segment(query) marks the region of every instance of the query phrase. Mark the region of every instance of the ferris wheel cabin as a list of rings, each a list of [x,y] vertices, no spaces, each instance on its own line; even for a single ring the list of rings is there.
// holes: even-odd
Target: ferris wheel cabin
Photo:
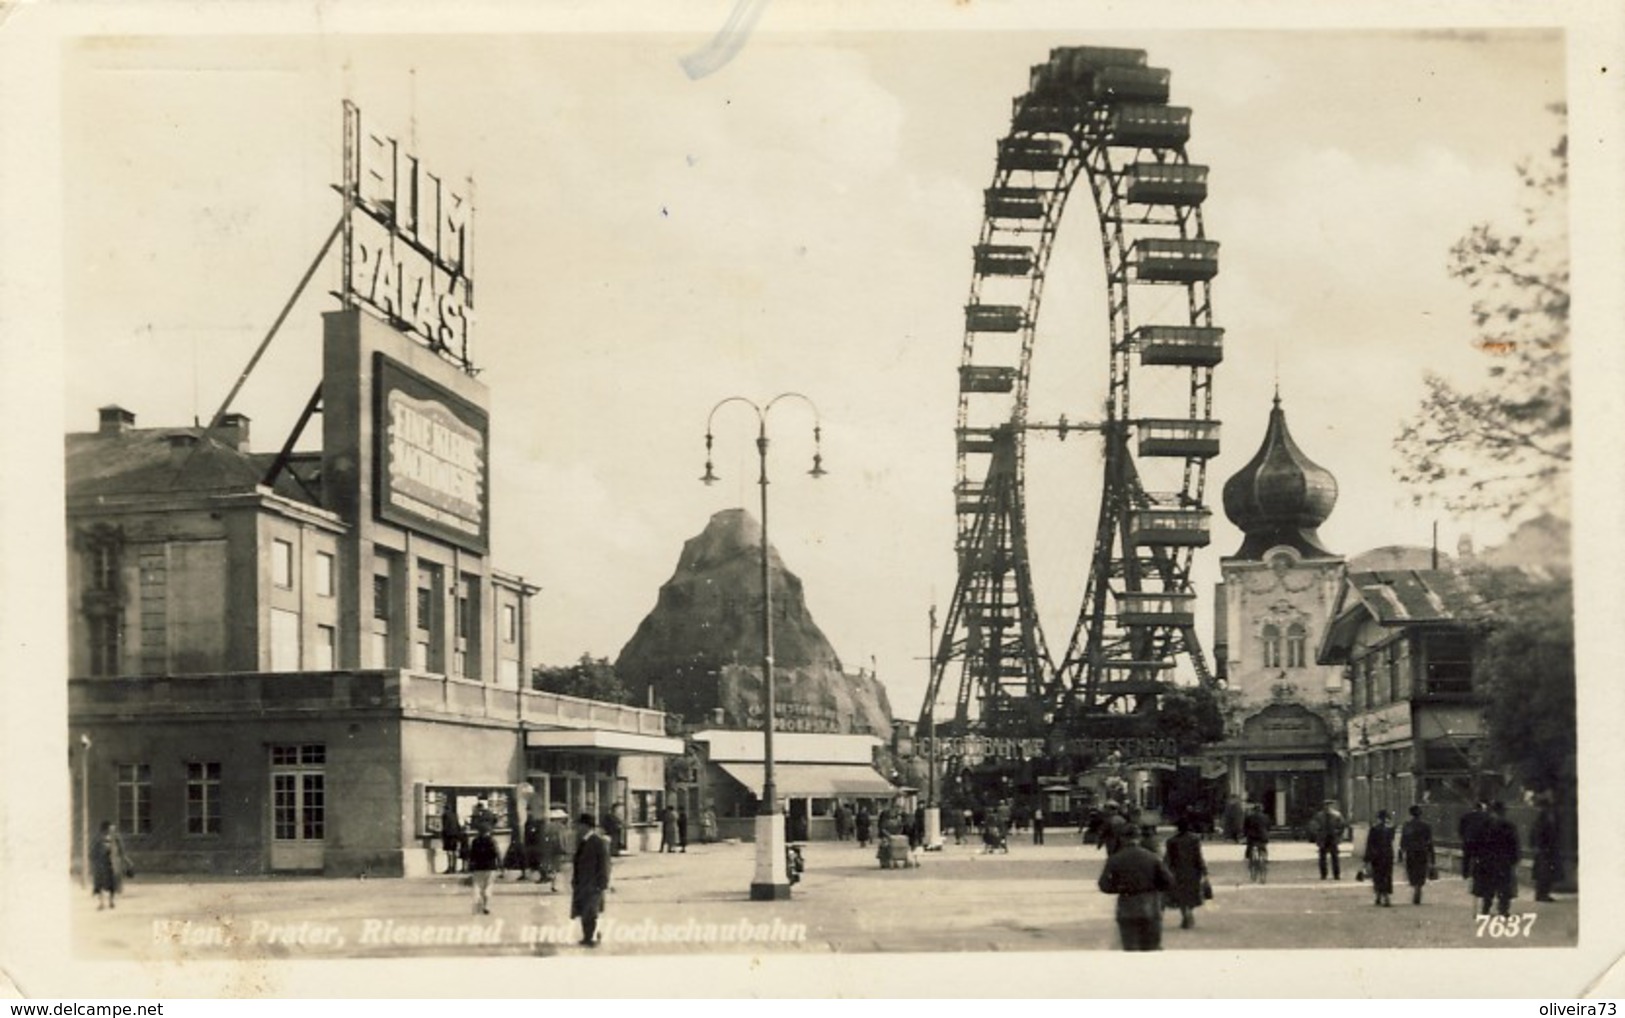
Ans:
[[[1144,238],[1135,242],[1129,256],[1129,264],[1137,281],[1150,282],[1188,283],[1209,281],[1218,274],[1218,242],[1198,239],[1158,238]]]
[[[1107,138],[1111,144],[1126,147],[1159,148],[1178,148],[1189,142],[1191,110],[1187,107],[1174,107],[1146,104],[1127,104],[1113,109],[1107,125]]]
[[[1138,327],[1130,335],[1130,340],[1139,350],[1141,364],[1151,366],[1184,366],[1213,367],[1223,360],[1223,329],[1214,327],[1155,325]]]
[[[1019,332],[1026,324],[1025,309],[1016,305],[995,305],[971,304],[966,306],[966,328],[968,332],[1005,333]]]
[[[997,163],[999,170],[1010,171],[1018,170],[1048,173],[1058,172],[1064,160],[1063,144],[1057,140],[1027,137],[1009,137],[1000,140]]]
[[[1138,422],[1138,455],[1148,457],[1176,457],[1206,459],[1217,455],[1219,451],[1220,423],[1216,421],[1180,419],[1148,419]]]
[[[1035,264],[1035,255],[1032,247],[1024,245],[984,245],[976,245],[974,255],[975,271],[982,275],[1025,276],[1030,274]]]
[[[957,441],[959,451],[963,453],[993,453],[997,447],[1000,428],[983,428],[966,427],[959,429]]]
[[[1008,393],[1014,390],[1018,370],[1014,367],[998,366],[965,365],[960,368],[960,391],[966,393]]]
[[[1173,508],[1143,508],[1133,511],[1129,521],[1129,540],[1139,547],[1206,547],[1210,541],[1210,512],[1206,510]]]
[[[1126,177],[1126,199],[1131,202],[1145,204],[1161,204],[1182,207],[1200,205],[1207,196],[1208,166],[1195,164],[1141,162],[1130,165]]]
[[[1117,618],[1125,626],[1166,626],[1181,627],[1193,625],[1195,595],[1187,592],[1163,592],[1125,591],[1116,594],[1118,607]]]
[[[1042,220],[1047,216],[1053,192],[1034,188],[1013,188],[1006,187],[986,189],[984,207],[987,215],[993,218],[1027,220]]]

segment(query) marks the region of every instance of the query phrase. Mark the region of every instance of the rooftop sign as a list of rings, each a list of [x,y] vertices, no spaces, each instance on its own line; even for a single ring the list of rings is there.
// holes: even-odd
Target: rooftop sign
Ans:
[[[468,372],[474,370],[469,355],[469,330],[474,306],[471,271],[472,181],[465,181],[459,190],[431,172],[395,139],[376,132],[364,125],[358,107],[345,100],[344,115],[344,257],[341,298],[347,307],[362,305]]]

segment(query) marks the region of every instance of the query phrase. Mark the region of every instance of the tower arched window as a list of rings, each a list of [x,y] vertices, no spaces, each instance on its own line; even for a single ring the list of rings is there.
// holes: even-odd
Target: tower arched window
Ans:
[[[1282,664],[1282,640],[1280,627],[1272,624],[1267,624],[1262,627],[1261,634],[1263,668],[1280,668]]]
[[[1286,636],[1286,646],[1287,668],[1302,668],[1306,666],[1306,647],[1307,633],[1305,627],[1300,623],[1293,623],[1288,626]]]

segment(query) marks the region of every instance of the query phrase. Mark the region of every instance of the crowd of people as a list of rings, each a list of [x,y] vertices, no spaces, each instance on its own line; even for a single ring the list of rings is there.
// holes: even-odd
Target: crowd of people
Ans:
[[[1158,854],[1153,828],[1140,824],[1130,808],[1109,801],[1087,827],[1108,858],[1097,882],[1101,891],[1118,896],[1116,914],[1123,950],[1160,950],[1163,908],[1178,908],[1184,929],[1194,926],[1194,910],[1211,897],[1198,820],[1186,815]],[[1411,904],[1421,906],[1425,885],[1439,878],[1437,841],[1421,805],[1411,805],[1404,825],[1396,827],[1388,809],[1378,810],[1360,851],[1359,881],[1370,881],[1375,906],[1391,908],[1396,871],[1411,888]],[[1461,871],[1480,915],[1509,915],[1511,900],[1517,896],[1517,868],[1521,852],[1520,834],[1500,801],[1480,802],[1460,820]],[[1563,878],[1561,843],[1555,805],[1549,795],[1535,798],[1538,810],[1530,830],[1531,865],[1536,901],[1554,901],[1550,893]],[[1308,839],[1315,845],[1320,879],[1341,880],[1341,846],[1350,828],[1334,801],[1328,799],[1307,824]],[[1245,859],[1266,861],[1271,827],[1259,804],[1232,802],[1223,815],[1224,832],[1230,840],[1245,842]],[[1263,864],[1248,867],[1262,881]]]

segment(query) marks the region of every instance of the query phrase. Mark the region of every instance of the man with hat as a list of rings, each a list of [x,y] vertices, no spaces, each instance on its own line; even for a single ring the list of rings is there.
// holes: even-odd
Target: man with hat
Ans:
[[[597,920],[604,908],[604,896],[609,886],[610,872],[610,853],[606,839],[597,831],[595,815],[583,812],[577,820],[577,844],[573,860],[571,918],[580,918],[583,932],[581,944],[591,947],[597,946]]]
[[[1109,800],[1105,803],[1100,836],[1100,844],[1109,856],[1114,854],[1123,846],[1125,832],[1135,829],[1135,825],[1124,816],[1120,804],[1113,800]]]
[[[1478,900],[1478,915],[1489,915],[1493,905],[1501,916],[1509,915],[1510,899],[1516,896],[1515,872],[1520,853],[1520,839],[1515,825],[1505,817],[1505,804],[1497,800],[1490,803],[1489,816],[1480,835],[1475,857],[1472,893]]]
[[[1116,914],[1123,951],[1152,951],[1161,949],[1162,915],[1162,895],[1173,890],[1174,878],[1166,864],[1154,853],[1141,845],[1141,833],[1132,825],[1127,825],[1119,834],[1120,846],[1109,854],[1098,881],[1101,892],[1118,895]]]
[[[1346,825],[1343,817],[1336,807],[1336,800],[1326,799],[1322,810],[1312,818],[1310,828],[1317,846],[1320,877],[1323,881],[1328,875],[1328,861],[1332,879],[1340,881],[1340,844]]]

